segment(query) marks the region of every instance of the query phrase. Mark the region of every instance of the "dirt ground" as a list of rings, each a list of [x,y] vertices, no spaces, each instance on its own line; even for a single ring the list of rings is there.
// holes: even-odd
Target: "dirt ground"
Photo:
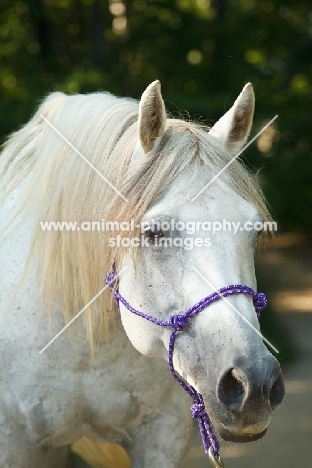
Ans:
[[[273,417],[270,427],[265,437],[260,441],[248,444],[236,444],[222,443],[221,454],[226,468],[311,468],[312,464],[312,256],[309,250],[296,245],[296,238],[292,236],[285,236],[273,247],[261,255],[258,261],[258,276],[265,276],[265,280],[271,284],[271,291],[269,298],[278,317],[280,324],[280,332],[284,334],[291,340],[296,356],[292,363],[284,366],[282,356],[281,363],[286,384],[286,397],[282,406]],[[196,429],[194,429],[193,443],[185,468],[206,468],[210,466],[209,462],[201,446],[200,438]]]

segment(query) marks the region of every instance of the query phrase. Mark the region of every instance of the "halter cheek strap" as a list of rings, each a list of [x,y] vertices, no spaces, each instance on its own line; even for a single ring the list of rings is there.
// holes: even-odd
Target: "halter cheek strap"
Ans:
[[[210,305],[224,297],[240,294],[248,295],[252,297],[258,319],[259,319],[261,310],[265,308],[267,304],[267,299],[265,294],[256,292],[247,286],[241,285],[230,285],[222,288],[205,297],[181,314],[172,315],[168,321],[161,321],[154,317],[133,308],[119,292],[118,287],[118,281],[116,277],[115,263],[113,263],[111,270],[106,276],[105,282],[110,288],[114,295],[119,312],[121,303],[132,313],[158,325],[164,327],[171,327],[171,332],[169,342],[168,358],[169,370],[174,378],[193,399],[193,404],[191,408],[192,417],[198,419],[199,427],[204,447],[205,452],[209,454],[210,459],[216,468],[224,466],[219,456],[220,447],[218,440],[213,430],[212,425],[207,414],[202,396],[193,386],[182,380],[175,370],[173,364],[173,355],[175,340],[177,332],[182,330],[188,324],[189,320]]]

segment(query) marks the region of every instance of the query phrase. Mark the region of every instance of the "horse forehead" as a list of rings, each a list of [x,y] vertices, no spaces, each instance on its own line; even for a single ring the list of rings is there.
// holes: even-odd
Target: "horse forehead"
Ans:
[[[148,210],[145,216],[146,219],[170,213],[175,215],[179,220],[197,220],[197,221],[227,218],[230,220],[251,220],[257,216],[258,212],[254,205],[253,205],[229,187],[220,181],[210,186],[196,198],[196,190],[189,188],[184,191],[179,191],[171,190],[157,203]]]
[[[196,217],[207,216],[211,219],[212,218],[228,217],[229,219],[253,219],[258,213],[256,207],[233,190],[221,183],[222,184],[217,184],[213,187],[208,187],[200,196],[190,203],[186,205],[185,213],[190,210]],[[181,207],[181,216],[183,216],[183,207]]]

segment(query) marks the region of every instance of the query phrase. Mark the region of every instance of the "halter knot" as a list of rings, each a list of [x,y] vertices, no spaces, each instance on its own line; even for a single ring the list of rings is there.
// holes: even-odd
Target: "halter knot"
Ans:
[[[191,413],[193,418],[199,418],[205,415],[205,408],[204,404],[200,403],[194,403],[191,407]]]
[[[183,315],[179,314],[171,316],[169,321],[172,328],[178,331],[185,327],[186,326],[188,322],[188,318]]]
[[[259,311],[259,312],[265,308],[267,304],[267,298],[265,294],[263,293],[257,293],[256,297],[253,300],[254,306],[257,312]]]

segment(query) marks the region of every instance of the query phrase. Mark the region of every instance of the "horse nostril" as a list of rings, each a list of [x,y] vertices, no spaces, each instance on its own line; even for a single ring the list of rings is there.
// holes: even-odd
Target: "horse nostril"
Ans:
[[[277,378],[274,382],[271,388],[269,396],[270,406],[271,404],[272,409],[274,409],[279,406],[282,402],[284,398],[285,392],[284,382],[281,374],[280,372]]]
[[[244,402],[245,396],[245,389],[242,381],[235,375],[235,369],[231,369],[225,373],[220,380],[217,389],[217,398],[228,410],[232,410],[241,411]]]

